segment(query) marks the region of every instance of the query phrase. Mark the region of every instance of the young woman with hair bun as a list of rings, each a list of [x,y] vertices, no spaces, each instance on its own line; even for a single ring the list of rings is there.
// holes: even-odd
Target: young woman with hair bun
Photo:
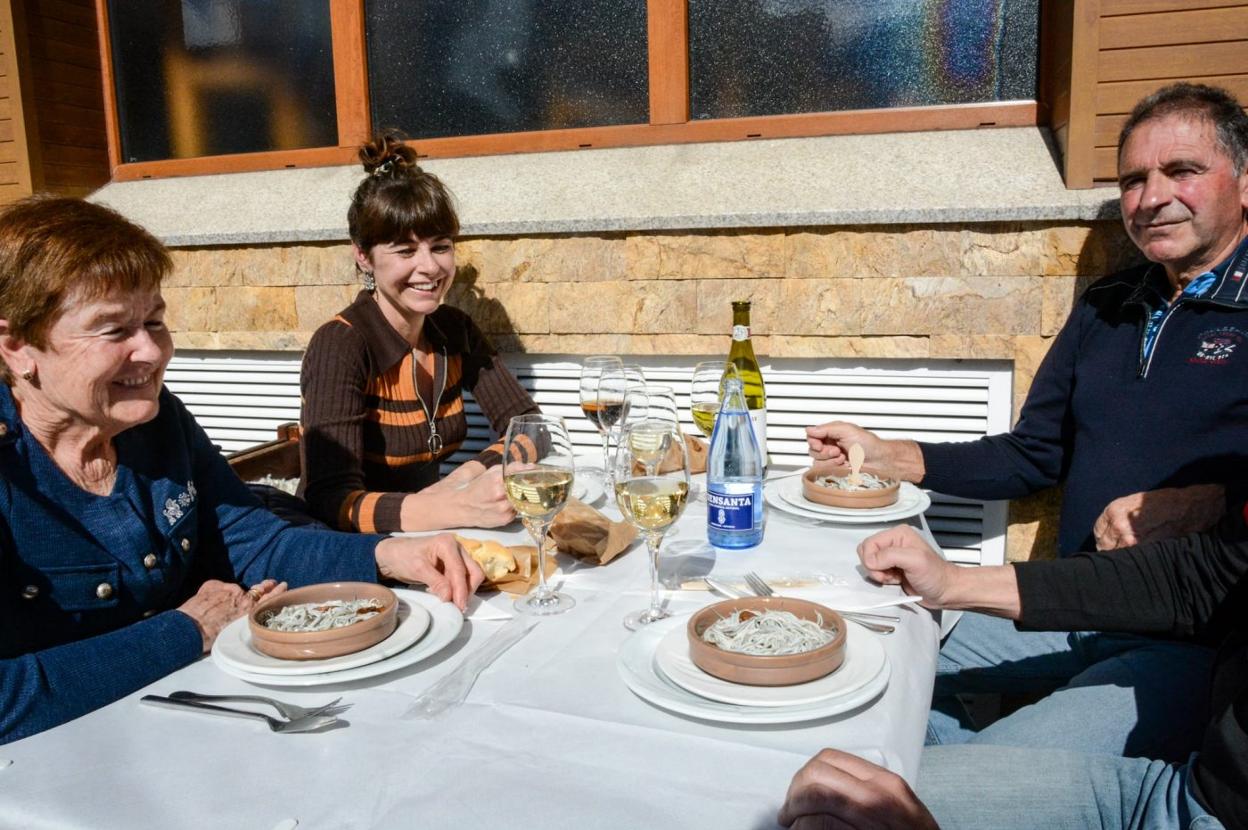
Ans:
[[[415,151],[389,132],[361,146],[359,153],[366,175],[356,190],[348,214],[349,233],[363,288],[354,301],[313,335],[301,369],[304,494],[313,513],[336,528],[382,533],[458,527],[495,527],[514,519],[501,479],[501,442],[493,445],[440,480],[439,464],[459,448],[467,433],[462,394],[469,390],[497,434],[502,435],[511,417],[540,411],[466,313],[442,303],[456,275],[455,240],[460,226],[451,194],[437,177],[418,167]]]

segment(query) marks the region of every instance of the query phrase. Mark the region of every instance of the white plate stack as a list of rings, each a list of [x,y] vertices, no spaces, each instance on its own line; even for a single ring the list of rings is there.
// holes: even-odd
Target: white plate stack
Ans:
[[[455,606],[426,593],[409,589],[393,589],[399,600],[397,627],[390,636],[368,649],[328,659],[299,661],[285,660],[268,656],[253,648],[247,616],[236,620],[225,628],[214,643],[211,654],[213,662],[226,673],[253,684],[284,687],[313,686],[349,682],[373,677],[415,664],[437,653],[456,638],[463,624],[463,616]]]
[[[775,687],[752,686],[725,681],[703,672],[690,660],[686,629],[688,615],[665,620],[642,628],[626,640],[617,657],[617,668],[625,684],[641,698],[668,711],[709,721],[740,724],[780,724],[805,722],[834,716],[871,701],[887,687],[890,671],[887,655],[875,636],[848,622],[845,659],[840,668],[826,676],[807,683]]]

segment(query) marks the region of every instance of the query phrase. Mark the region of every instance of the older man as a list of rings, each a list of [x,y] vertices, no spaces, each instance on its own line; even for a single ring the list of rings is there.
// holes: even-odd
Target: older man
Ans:
[[[1151,263],[1098,281],[1083,295],[1045,357],[1013,432],[965,444],[924,444],[881,440],[852,424],[830,423],[808,430],[812,456],[837,464],[851,443],[863,444],[869,468],[949,493],[980,498],[1012,498],[1065,482],[1058,552],[1110,548],[1207,529],[1224,513],[1228,488],[1238,497],[1248,458],[1248,119],[1229,93],[1204,86],[1176,83],[1140,101],[1122,129],[1119,162],[1125,230]],[[942,648],[929,739],[935,743],[974,742],[1038,745],[1179,759],[1193,748],[1205,722],[1210,650],[1153,639],[1108,634],[1021,634],[1000,620],[972,613],[962,620]],[[952,696],[962,692],[1052,692],[1051,696],[977,733]],[[1175,709],[1176,698],[1191,704]]]

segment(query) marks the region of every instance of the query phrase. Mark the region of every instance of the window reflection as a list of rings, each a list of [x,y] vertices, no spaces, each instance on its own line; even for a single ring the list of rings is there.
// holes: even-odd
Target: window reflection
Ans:
[[[336,145],[337,135],[328,0],[109,0],[110,28],[123,158],[128,162]]]
[[[369,78],[374,127],[397,127],[414,137],[450,136],[647,122],[648,118],[646,0],[371,0],[366,5]]]
[[[713,0],[689,0],[691,107],[695,119],[1028,99],[1036,97],[1038,0]]]

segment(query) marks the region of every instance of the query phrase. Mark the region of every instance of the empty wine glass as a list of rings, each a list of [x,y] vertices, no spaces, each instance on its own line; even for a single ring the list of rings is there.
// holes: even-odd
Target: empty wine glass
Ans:
[[[735,365],[725,360],[701,361],[695,366],[691,384],[690,406],[692,419],[696,427],[709,440],[713,433],[714,424],[722,401],[725,379],[738,376]]]
[[[551,522],[564,506],[571,491],[574,475],[573,448],[562,418],[546,415],[530,414],[512,418],[506,431],[503,461],[503,476],[507,497],[537,546],[538,587],[531,596],[518,598],[513,605],[521,612],[536,615],[551,615],[565,612],[575,605],[575,601],[567,595],[555,592],[547,584],[545,572],[545,541]]]
[[[614,471],[616,501],[623,516],[641,532],[646,541],[651,585],[651,600],[648,608],[629,614],[623,622],[631,631],[670,615],[661,606],[658,577],[660,545],[664,536],[682,513],[690,490],[688,451],[678,425],[669,421],[649,419],[624,426],[615,456]],[[678,462],[670,472],[658,472],[657,461],[668,455],[671,446],[679,446]]]
[[[646,385],[646,392],[648,404],[647,419],[667,421],[674,425],[679,424],[679,417],[674,388],[668,385],[651,383]]]
[[[601,416],[606,408],[599,396],[599,385],[604,369],[622,370],[622,363],[619,357],[599,355],[586,358],[582,365],[579,386],[580,402],[583,413],[600,433],[603,447],[603,479],[605,483],[609,464],[609,430],[610,424],[604,425]]]

